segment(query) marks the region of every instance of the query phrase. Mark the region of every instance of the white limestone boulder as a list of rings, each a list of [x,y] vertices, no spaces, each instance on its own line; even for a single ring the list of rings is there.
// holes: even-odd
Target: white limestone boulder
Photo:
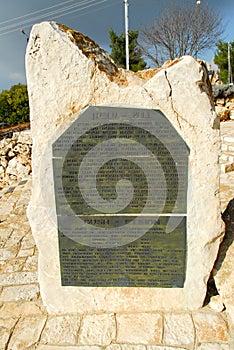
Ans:
[[[220,212],[219,189],[219,163],[220,145],[219,124],[214,109],[206,69],[203,64],[188,56],[167,63],[161,69],[135,73],[118,68],[103,50],[94,42],[85,36],[66,27],[52,22],[45,22],[33,26],[28,44],[26,56],[26,66],[33,144],[32,168],[33,172],[33,184],[31,200],[28,209],[28,215],[39,252],[39,279],[41,292],[44,303],[50,313],[83,312],[151,312],[159,310],[184,310],[201,308],[206,295],[207,281],[214,264],[223,234],[223,227]],[[88,106],[100,105],[157,109],[162,111],[186,143],[190,150],[188,188],[187,257],[185,288],[133,288],[67,287],[61,286],[60,278],[59,257],[52,166],[51,162],[52,154],[51,146],[56,137],[60,136]]]

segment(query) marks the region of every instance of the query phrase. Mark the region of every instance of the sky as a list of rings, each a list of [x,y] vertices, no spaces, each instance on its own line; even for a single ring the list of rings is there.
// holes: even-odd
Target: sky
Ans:
[[[23,29],[26,34],[29,34],[33,24],[45,21],[56,21],[82,33],[87,35],[107,51],[109,51],[109,31],[111,27],[118,35],[124,31],[124,0],[118,0],[36,0],[0,0],[0,91],[8,89],[15,84],[21,83],[26,84],[24,60],[27,42],[27,37],[21,33],[20,29]],[[129,6],[129,29],[136,29],[140,30],[143,26],[154,22],[156,17],[160,15],[164,8],[170,6],[171,0],[128,0]],[[223,40],[228,41],[234,41],[234,0],[201,0],[201,6],[207,5],[221,14],[224,21],[224,29]],[[200,58],[209,62],[212,62],[214,56],[215,48],[203,53]],[[174,0],[182,4],[184,0]],[[195,3],[197,0],[188,0]]]

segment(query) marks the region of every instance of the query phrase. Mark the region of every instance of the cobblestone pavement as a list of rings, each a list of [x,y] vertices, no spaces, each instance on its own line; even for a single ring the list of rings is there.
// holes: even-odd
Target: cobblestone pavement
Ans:
[[[225,172],[225,166],[230,168],[232,164],[234,164],[234,121],[230,121],[221,123],[221,139],[222,143],[221,166],[220,187],[221,203],[221,207],[222,211],[224,211],[230,199],[234,198],[234,166],[233,171]]]
[[[234,350],[233,337],[234,333],[228,317],[219,302],[217,297],[207,306],[195,312],[179,313],[164,313],[108,314],[103,313],[92,315],[88,314],[48,315],[41,300],[37,278],[37,250],[26,215],[26,208],[29,200],[31,188],[31,179],[29,178],[24,181],[0,191],[0,266],[1,270],[0,281],[0,349],[9,350],[31,349],[46,350],[102,350],[181,350],[185,349],[194,350]],[[223,210],[233,196],[234,188],[234,172],[221,173],[221,200]],[[223,133],[234,135],[234,123],[229,122],[222,129]]]

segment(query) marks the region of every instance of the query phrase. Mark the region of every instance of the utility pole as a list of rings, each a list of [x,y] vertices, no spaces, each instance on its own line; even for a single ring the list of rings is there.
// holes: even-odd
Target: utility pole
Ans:
[[[125,8],[125,39],[126,55],[126,69],[129,70],[129,33],[128,24],[129,18],[128,13],[128,9],[129,3],[128,5],[128,0],[124,0]]]
[[[230,46],[231,46],[229,42],[228,43],[228,81],[229,85],[233,85],[232,67],[231,64],[231,56],[230,52],[231,48]]]

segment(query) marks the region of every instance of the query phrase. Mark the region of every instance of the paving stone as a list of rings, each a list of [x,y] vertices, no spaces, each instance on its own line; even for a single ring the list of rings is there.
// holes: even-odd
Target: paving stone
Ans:
[[[116,316],[117,324],[117,343],[148,344],[161,343],[162,341],[163,323],[161,314],[155,314],[141,313],[139,314],[121,314]]]
[[[5,350],[11,334],[11,331],[7,329],[3,328],[0,328],[0,349]]]
[[[38,284],[30,284],[28,285],[14,286],[10,286],[4,287],[0,297],[0,301],[11,301],[26,300],[30,300],[37,299],[39,292],[39,288]]]
[[[14,205],[14,203],[7,202],[3,204],[0,209],[0,213],[1,217],[2,215],[6,215],[10,213],[13,209]]]
[[[195,313],[193,316],[194,321],[196,329],[197,335],[198,340],[202,343],[203,342],[227,342],[229,341],[229,337],[227,325],[226,323],[220,314],[209,313],[203,312],[199,312],[201,313]]]
[[[17,253],[18,253],[18,249],[15,247],[10,247],[8,248],[1,248],[0,251],[0,261],[3,260],[8,260],[16,257]]]
[[[0,349],[5,349],[11,335],[16,323],[17,323],[18,319],[19,318],[14,318],[8,319],[0,318]]]
[[[72,345],[76,345],[77,341],[78,332],[80,327],[80,316],[56,316],[54,317],[49,317],[46,324],[45,328],[42,334],[41,341],[42,344],[50,344],[57,345],[55,344]]]
[[[34,256],[30,256],[27,258],[23,267],[23,271],[37,271],[38,265],[38,256],[36,255],[32,255]]]
[[[79,334],[78,343],[82,345],[100,345],[105,346],[110,345],[113,340],[115,339],[116,335],[116,329],[115,318],[113,314],[102,314],[100,315],[90,315],[84,316],[81,326],[80,332]]]
[[[192,319],[190,315],[188,314],[173,314],[169,315],[165,315],[164,324],[164,343],[168,345],[191,345],[194,343],[195,335],[194,327]]]
[[[4,302],[0,310],[0,317],[4,319],[21,317],[22,316],[26,316],[39,315],[46,314],[46,311],[43,305],[41,300],[37,300],[36,302],[34,301],[30,301],[10,302]]]
[[[120,344],[112,344],[108,346],[104,349],[107,350],[146,350],[146,346],[144,345],[138,345],[124,344],[118,345]]]
[[[40,345],[35,349],[40,350],[103,350],[103,347],[95,346],[62,346],[44,345]]]
[[[21,243],[21,249],[25,249],[34,248],[35,246],[35,241],[31,233],[30,231],[30,233],[26,235],[23,239]]]
[[[0,271],[3,273],[11,273],[18,272],[22,270],[26,263],[26,258],[15,258],[8,260],[4,260],[0,261]]]
[[[17,257],[25,257],[32,256],[34,255],[35,247],[34,248],[24,249],[20,249],[18,254]]]
[[[17,317],[5,318],[1,316],[3,316],[1,313],[0,318],[0,328],[10,329],[14,328],[15,325],[19,318],[19,316]]]
[[[8,348],[11,350],[24,350],[33,345],[37,343],[40,337],[41,333],[46,321],[46,317],[43,317],[39,316],[37,317],[33,317],[21,318],[17,324],[10,340]]]
[[[234,172],[230,172],[230,173],[221,174],[220,177],[220,190],[221,208],[222,212],[225,210],[229,202],[233,197],[234,188],[233,190],[234,184]]]
[[[18,320],[19,316],[17,317],[11,317],[10,319],[6,319],[2,317],[2,316],[1,314],[0,321],[0,328],[9,329],[7,330],[12,329],[13,329]]]
[[[5,245],[11,235],[13,230],[12,229],[7,227],[8,226],[3,225],[3,223],[0,223],[0,248],[4,248]]]
[[[0,283],[2,286],[17,285],[22,285],[34,283],[38,281],[37,274],[37,272],[14,272],[16,273],[6,274],[6,273],[0,275]]]
[[[13,226],[12,233],[6,243],[4,247],[4,248],[17,247],[18,251],[21,246],[21,242],[25,234],[25,233],[19,230],[19,229],[14,227],[14,224]],[[23,223],[22,224],[23,226]]]
[[[117,344],[112,344],[108,346],[104,349],[107,350],[122,350],[122,349],[121,345]]]
[[[166,346],[162,346],[152,345],[154,346],[150,346],[149,345],[148,350],[186,350],[189,348],[179,347],[174,348],[176,347]]]
[[[228,344],[211,344],[205,343],[207,344],[203,344],[198,347],[197,350],[232,350]]]

